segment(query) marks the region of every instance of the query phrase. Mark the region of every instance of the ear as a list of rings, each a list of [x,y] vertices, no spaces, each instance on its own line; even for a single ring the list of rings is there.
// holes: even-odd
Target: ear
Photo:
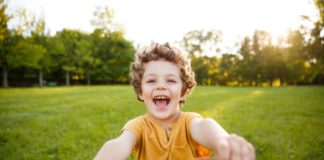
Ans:
[[[138,96],[139,100],[144,101],[142,93],[138,94]]]
[[[180,99],[180,101],[185,101],[186,96],[185,98],[185,96],[181,96]]]

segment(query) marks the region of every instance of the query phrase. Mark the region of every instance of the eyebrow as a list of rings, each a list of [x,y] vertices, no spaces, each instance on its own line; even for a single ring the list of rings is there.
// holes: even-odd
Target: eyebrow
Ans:
[[[152,76],[156,76],[156,74],[152,73],[144,75],[144,77]],[[166,76],[179,77],[178,75],[171,73],[172,74],[167,74]]]

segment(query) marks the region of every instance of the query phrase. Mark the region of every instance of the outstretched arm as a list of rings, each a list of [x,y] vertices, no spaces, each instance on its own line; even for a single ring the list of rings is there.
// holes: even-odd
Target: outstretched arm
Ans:
[[[215,159],[229,160],[236,159],[251,160],[255,159],[255,152],[253,146],[245,140],[245,139],[234,134],[228,134],[215,120],[208,118],[205,119],[201,118],[196,118],[191,122],[190,131],[193,138],[196,142],[203,145],[207,147],[215,152]]]
[[[99,151],[94,159],[95,160],[124,160],[128,158],[132,152],[132,150],[136,143],[136,137],[134,133],[130,131],[126,130],[124,130],[122,134],[117,138],[112,140],[107,141],[102,147]]]

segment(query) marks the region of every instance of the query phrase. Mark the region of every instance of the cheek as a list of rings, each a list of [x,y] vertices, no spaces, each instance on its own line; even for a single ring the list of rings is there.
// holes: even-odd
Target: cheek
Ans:
[[[143,86],[142,89],[142,94],[143,98],[146,98],[150,96],[151,95],[151,91],[150,87],[146,86]]]
[[[180,96],[181,96],[182,92],[182,90],[183,90],[181,85],[177,85],[179,86],[173,86],[172,89],[174,94]]]

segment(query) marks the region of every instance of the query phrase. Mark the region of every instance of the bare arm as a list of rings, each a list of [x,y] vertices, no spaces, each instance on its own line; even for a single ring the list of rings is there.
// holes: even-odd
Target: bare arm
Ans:
[[[102,147],[99,151],[94,159],[95,160],[124,160],[128,158],[132,152],[132,150],[136,143],[136,137],[134,133],[130,131],[126,130],[124,130],[122,134],[117,138],[112,140],[107,141]]]
[[[238,159],[251,160],[255,159],[255,154],[253,146],[244,139],[234,134],[229,134],[214,120],[209,118],[205,119],[201,118],[196,118],[191,122],[190,131],[193,138],[196,142],[205,146],[214,151],[216,156],[214,158],[227,160]]]
[[[208,118],[205,119],[201,118],[197,118],[192,121],[190,129],[193,139],[199,143],[209,148],[209,149],[213,149],[214,144],[215,146],[213,139],[218,139],[222,137],[225,137],[229,135],[217,122],[212,119]]]

